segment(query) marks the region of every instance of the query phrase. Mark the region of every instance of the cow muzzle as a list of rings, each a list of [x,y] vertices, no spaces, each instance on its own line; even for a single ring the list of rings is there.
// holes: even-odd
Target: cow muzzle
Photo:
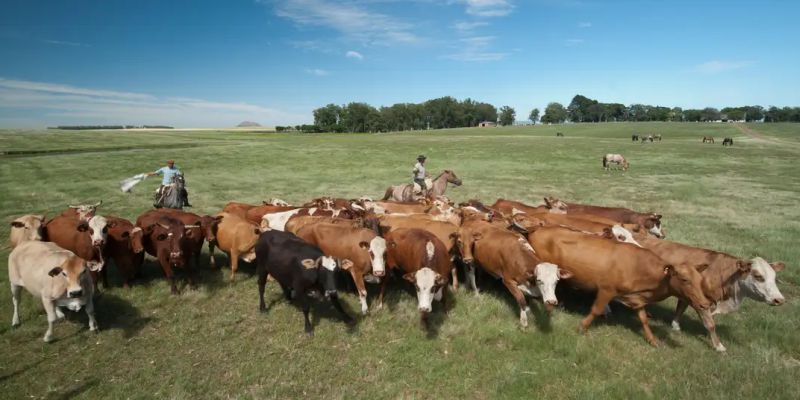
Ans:
[[[782,298],[775,298],[769,303],[772,305],[778,306],[781,305],[785,303],[785,299],[781,297]]]
[[[473,263],[474,259],[472,258],[463,258],[462,261],[467,265],[471,265]]]
[[[83,290],[81,289],[76,290],[68,291],[67,296],[68,294],[68,298],[78,298],[82,296],[83,294]]]
[[[431,312],[432,308],[430,305],[420,305],[418,308],[419,312],[422,313],[426,314]]]
[[[105,240],[101,239],[93,239],[92,241],[92,245],[95,247],[100,247],[104,245],[105,244]]]

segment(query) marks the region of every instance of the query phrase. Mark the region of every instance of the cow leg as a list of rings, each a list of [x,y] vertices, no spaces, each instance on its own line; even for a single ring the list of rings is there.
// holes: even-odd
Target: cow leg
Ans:
[[[208,242],[209,252],[209,263],[213,270],[214,269],[218,269],[215,258],[214,254],[215,248],[214,243],[210,241]]]
[[[304,331],[309,337],[313,337],[313,327],[310,320],[309,316],[310,310],[310,300],[305,290],[299,288],[295,290],[300,293],[298,293],[298,298],[301,304],[302,309],[304,317]]]
[[[61,320],[65,318],[65,315],[61,309],[61,307],[56,306],[55,309],[57,320]]]
[[[334,307],[338,312],[343,322],[349,324],[353,322],[353,318],[346,313],[341,304],[338,298],[338,294],[331,294],[329,298]]]
[[[721,342],[716,333],[715,327],[715,323],[710,311],[706,310],[700,310],[696,308],[694,309],[702,320],[704,325],[708,331],[714,348],[716,350],[719,352],[725,352],[726,348]]]
[[[11,283],[11,289],[13,308],[12,327],[20,326],[19,309],[20,295],[22,287]]]
[[[230,265],[231,269],[230,278],[230,282],[234,282],[235,280],[235,275],[238,269],[239,255],[233,248],[230,253]]]
[[[586,332],[586,331],[596,317],[603,315],[605,308],[608,304],[614,297],[614,293],[600,289],[598,292],[589,314],[579,323],[579,330],[582,332]]]
[[[165,276],[170,285],[171,289],[171,294],[175,295],[179,294],[175,281],[174,275],[171,264],[168,260],[167,262],[162,262],[162,268],[165,274]]]
[[[503,283],[515,298],[520,308],[520,323],[522,327],[528,327],[528,312],[530,311],[523,293],[517,286],[515,282],[504,279]]]
[[[55,310],[56,307],[53,301],[49,299],[43,297],[42,299],[44,308],[46,312],[47,316],[48,324],[48,328],[43,339],[46,343],[52,341],[53,331],[53,323],[57,320],[57,316]]]
[[[472,290],[477,294],[479,294],[479,292],[476,283],[476,268],[474,264],[475,263],[470,263],[468,264],[467,265],[467,279]]]
[[[452,286],[453,290],[457,290],[458,288],[458,277],[457,270],[454,264],[453,265],[452,269],[451,267],[451,272]]]
[[[89,297],[84,307],[89,320],[89,331],[98,331],[97,322],[95,318],[95,312],[94,308],[93,299]]]
[[[262,313],[267,311],[266,305],[264,299],[265,288],[267,280],[268,273],[266,268],[257,268],[258,276],[257,282],[258,286],[259,296],[259,309]]]
[[[377,308],[379,310],[383,308],[383,302],[385,291],[388,281],[388,269],[387,271],[387,275],[382,279],[380,289]]]
[[[361,311],[364,316],[368,313],[367,292],[361,271],[357,271],[357,268],[351,266],[350,271],[351,276],[359,294],[359,299],[361,306]],[[385,281],[388,277],[385,276],[383,279]]]
[[[672,329],[676,331],[680,331],[681,329],[679,321],[680,318],[688,307],[689,303],[683,299],[679,299],[677,304],[676,309],[671,325],[672,325]]]
[[[646,339],[652,346],[657,347],[659,346],[659,342],[654,336],[649,326],[647,313],[643,307],[637,311],[637,313],[643,328],[644,334]]]
[[[194,266],[192,266],[191,259],[187,259],[185,264],[186,266],[190,290],[197,290],[197,281],[196,277],[197,269],[197,260],[195,259]],[[188,256],[191,258],[195,258],[194,254]]]

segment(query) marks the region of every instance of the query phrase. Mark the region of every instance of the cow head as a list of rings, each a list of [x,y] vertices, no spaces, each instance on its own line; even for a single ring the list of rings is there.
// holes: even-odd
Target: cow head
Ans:
[[[202,230],[203,234],[205,238],[208,242],[212,242],[216,241],[216,235],[217,227],[224,217],[220,215],[216,216],[205,215],[201,217],[200,226]]]
[[[267,201],[261,202],[265,205],[269,205],[285,207],[289,207],[290,205],[289,203],[280,199],[274,198],[272,198]]]
[[[429,313],[432,309],[432,302],[434,298],[441,299],[440,291],[447,282],[447,277],[440,274],[427,267],[423,267],[417,271],[405,274],[403,278],[415,285],[418,299],[418,310],[423,313]]]
[[[535,268],[536,287],[542,295],[542,299],[548,309],[550,309],[559,304],[555,293],[556,285],[560,279],[569,279],[574,275],[566,270],[558,268],[555,264],[543,262],[538,264]]]
[[[371,261],[372,273],[377,277],[381,277],[385,275],[385,257],[387,246],[386,240],[379,236],[377,236],[368,242],[364,241],[358,243],[360,247],[368,252]]]
[[[464,263],[469,264],[474,261],[473,251],[474,243],[482,238],[482,233],[474,231],[468,228],[460,228],[457,232],[456,244],[458,248]]]
[[[70,205],[69,204],[67,208],[74,209],[78,216],[81,221],[87,221],[95,215],[97,207],[98,207],[102,204],[102,200],[97,203],[93,204]]]
[[[129,249],[136,254],[140,253],[144,251],[143,242],[143,230],[139,227],[134,227],[132,230],[123,232],[122,237],[128,239],[129,243]]]
[[[82,222],[77,227],[78,232],[88,232],[91,238],[92,246],[97,247],[101,247],[106,243],[108,230],[108,222],[105,217],[97,215],[90,217],[87,222]]]
[[[740,267],[749,264],[750,268],[747,274],[742,281],[747,296],[759,301],[762,301],[772,305],[780,305],[784,303],[785,299],[776,284],[776,273],[782,271],[786,265],[782,262],[769,263],[761,257],[756,257],[752,259],[745,261],[740,260],[738,263]]]
[[[550,213],[561,214],[567,214],[567,205],[562,201],[552,196],[544,197],[545,206],[549,211]]]
[[[12,237],[16,235],[20,239],[19,242],[28,241],[42,241],[42,227],[45,216],[43,215],[26,215],[16,219],[10,223],[12,230]]]
[[[689,299],[693,306],[702,310],[705,310],[711,307],[711,303],[705,295],[703,288],[703,278],[701,274],[708,266],[707,264],[696,266],[683,264],[681,265],[665,265],[663,271],[673,289],[684,297]]]
[[[628,243],[633,244],[639,247],[642,247],[634,238],[632,233],[629,230],[618,224],[613,225],[613,226],[605,228],[602,235],[604,237],[618,241],[624,243]]]
[[[101,270],[103,265],[102,262],[88,262],[77,256],[69,256],[61,265],[54,267],[47,272],[51,279],[51,287],[55,293],[60,293],[68,298],[79,298],[84,295],[82,283],[84,274],[88,271],[96,272]]]
[[[313,261],[314,266],[318,272],[318,284],[321,286],[325,293],[326,297],[337,297],[337,292],[336,277],[335,272],[338,267],[339,269],[339,264],[335,258],[328,256],[322,256]],[[303,260],[303,262],[312,261],[313,260]]]
[[[662,229],[661,222],[662,215],[658,214],[652,213],[640,218],[639,224],[645,228],[649,234],[662,239],[666,237],[664,230]]]
[[[160,258],[164,255],[171,264],[181,267],[184,263],[182,244],[186,231],[184,224],[172,218],[161,218],[160,220],[146,229],[145,233],[155,245]]]

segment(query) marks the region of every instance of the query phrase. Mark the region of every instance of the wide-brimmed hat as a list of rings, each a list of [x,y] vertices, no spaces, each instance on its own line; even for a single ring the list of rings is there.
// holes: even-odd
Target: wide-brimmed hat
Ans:
[[[168,164],[174,164],[174,160],[170,160],[172,159],[168,160],[165,162]]]
[[[424,155],[418,155],[417,160],[425,160],[426,158],[426,156]]]

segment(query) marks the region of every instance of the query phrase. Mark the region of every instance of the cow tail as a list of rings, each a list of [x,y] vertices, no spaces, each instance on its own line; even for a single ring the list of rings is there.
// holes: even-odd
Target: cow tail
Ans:
[[[388,200],[392,197],[393,187],[392,188],[391,186],[387,188],[383,199],[381,199],[385,201]]]

